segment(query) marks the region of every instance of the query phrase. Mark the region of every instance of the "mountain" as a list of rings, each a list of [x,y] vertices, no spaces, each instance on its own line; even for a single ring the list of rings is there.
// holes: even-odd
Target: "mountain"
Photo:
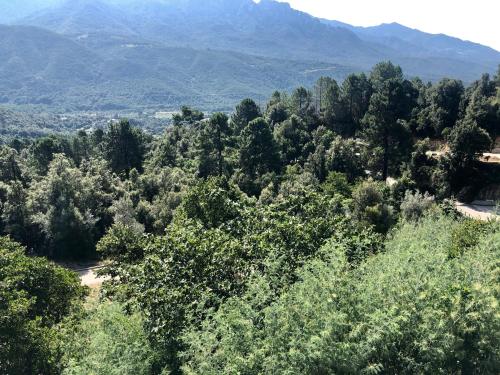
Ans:
[[[0,25],[0,84],[6,84],[17,81],[29,84],[40,84],[53,82],[68,79],[85,82],[97,77],[93,67],[98,61],[98,56],[79,44],[61,35],[42,29],[26,26],[6,26]]]
[[[61,3],[58,7],[52,7],[38,12],[17,22],[24,24],[41,27],[48,29],[55,32],[67,35],[79,35],[87,33],[95,34],[100,33],[115,35],[132,35],[136,34],[130,29],[128,16],[117,7],[99,1],[85,0],[72,0]]]
[[[389,59],[401,65],[408,75],[434,80],[445,75],[472,81],[485,72],[494,72],[500,60],[500,53],[490,48],[443,35],[434,35],[411,29],[398,24],[388,24],[367,28],[356,27],[336,21],[321,20],[291,8],[289,4],[270,0],[263,0],[256,4],[253,0],[153,0],[149,1],[127,0],[70,0],[57,7],[52,7],[24,19],[20,22],[49,29],[53,31],[76,37],[94,38],[102,34],[131,37],[160,43],[169,46],[224,50],[275,58],[295,60],[311,60],[360,67],[367,70],[377,62]]]
[[[443,34],[433,34],[427,33],[401,25],[397,23],[383,24],[371,27],[357,27],[336,21],[322,20],[322,22],[334,27],[343,27],[353,32],[363,40],[383,45],[409,57],[424,58],[429,58],[436,57],[453,59],[481,64],[487,67],[498,65],[500,61],[500,53],[492,48],[475,43],[448,36]]]
[[[357,65],[361,62],[371,65],[384,58],[384,54],[346,29],[329,27],[307,14],[294,10],[287,4],[268,0],[264,0],[257,4],[252,0],[186,0],[135,2],[130,2],[125,6],[94,0],[71,0],[56,9],[52,8],[21,20],[25,24],[37,26],[68,35],[95,34],[105,32],[115,35],[132,35],[171,46],[227,50],[269,57],[299,60],[315,60]]]
[[[289,90],[299,85],[310,85],[322,75],[330,75],[340,80],[351,71],[351,67],[319,62],[283,60],[242,54],[234,52],[174,47],[168,47],[153,42],[132,44],[116,38],[101,50],[92,50],[66,36],[33,26],[0,26],[0,103],[22,105],[43,105],[54,109],[71,111],[96,110],[106,111],[127,109],[166,108],[174,109],[183,104],[190,104],[210,109],[229,109],[243,97],[265,98],[276,89]]]
[[[43,8],[38,0],[26,0],[25,6],[14,0],[24,12],[31,6],[33,13],[11,22],[19,26],[3,26],[0,31],[0,101],[12,104],[35,104],[78,110],[102,110],[126,108],[173,108],[181,104],[191,104],[207,109],[229,108],[245,96],[262,98],[271,94],[274,89],[288,90],[297,85],[310,85],[321,75],[330,75],[341,80],[350,72],[368,71],[378,61],[389,60],[401,65],[408,76],[419,76],[425,80],[437,80],[445,76],[471,82],[486,72],[494,72],[500,62],[500,53],[490,48],[443,35],[428,34],[396,24],[362,28],[335,21],[322,20],[292,9],[288,4],[269,0],[261,0],[258,4],[251,0],[49,0],[51,5]]]
[[[7,23],[14,22],[33,13],[47,8],[53,6],[61,4],[64,0],[0,0],[0,23]]]

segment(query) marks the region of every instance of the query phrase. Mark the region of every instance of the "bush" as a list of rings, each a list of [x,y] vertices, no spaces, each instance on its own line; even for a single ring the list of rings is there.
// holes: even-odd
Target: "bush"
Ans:
[[[358,221],[363,225],[372,225],[378,233],[386,233],[395,222],[394,212],[393,207],[386,203],[386,187],[384,183],[378,183],[371,180],[363,182],[356,187],[353,192],[354,210],[354,214]]]
[[[335,240],[328,243],[323,250],[331,256],[325,261],[313,260],[301,269],[299,281],[286,290],[273,302],[271,290],[264,279],[256,277],[243,297],[230,299],[216,312],[203,323],[200,330],[191,329],[183,336],[187,347],[183,355],[185,374],[223,374],[227,373],[262,374],[371,374],[497,374],[500,369],[500,358],[498,350],[498,264],[500,232],[494,231],[485,236],[474,251],[453,259],[448,258],[449,230],[458,224],[449,218],[424,219],[417,225],[409,223],[402,226],[386,244],[386,251],[370,258],[358,268],[350,269],[341,246]]]
[[[429,195],[428,193],[422,194],[419,192],[412,193],[411,191],[406,191],[405,196],[400,208],[401,210],[401,216],[406,220],[411,221],[415,221],[421,218],[424,214],[426,212],[432,208],[434,204],[434,197]]]
[[[339,194],[344,197],[351,197],[352,191],[352,186],[350,185],[346,176],[344,173],[336,172],[330,172],[327,177],[325,182],[322,185],[322,189],[324,193],[334,197],[335,194]]]
[[[96,307],[81,321],[74,326],[67,326],[65,330],[65,343],[63,347],[64,357],[64,364],[63,375],[150,375],[154,364],[155,355],[149,344],[143,329],[143,322],[141,316],[137,313],[126,315],[119,304],[105,302]]]
[[[475,220],[466,219],[451,230],[451,238],[448,250],[448,255],[452,258],[458,257],[462,255],[467,251],[477,246],[480,238],[488,232],[489,226],[488,224]]]

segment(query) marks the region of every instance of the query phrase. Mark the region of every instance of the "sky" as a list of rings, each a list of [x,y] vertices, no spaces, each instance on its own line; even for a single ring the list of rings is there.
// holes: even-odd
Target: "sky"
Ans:
[[[371,26],[383,23],[395,22],[430,33],[441,33],[490,46],[500,51],[500,0],[278,0],[284,2],[288,2],[294,8],[311,14],[317,17],[337,20],[358,26]]]

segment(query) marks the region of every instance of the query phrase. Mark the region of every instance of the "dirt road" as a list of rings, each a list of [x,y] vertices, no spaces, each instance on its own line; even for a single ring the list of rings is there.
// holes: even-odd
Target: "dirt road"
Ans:
[[[96,261],[91,262],[58,262],[59,265],[75,272],[80,276],[81,284],[93,288],[99,288],[106,279],[102,277],[97,276],[97,271],[102,268],[103,268],[103,264]]]
[[[81,280],[81,284],[92,288],[99,287],[107,278],[103,277],[99,277],[96,273],[102,266],[97,266],[93,267],[75,270],[79,275]]]

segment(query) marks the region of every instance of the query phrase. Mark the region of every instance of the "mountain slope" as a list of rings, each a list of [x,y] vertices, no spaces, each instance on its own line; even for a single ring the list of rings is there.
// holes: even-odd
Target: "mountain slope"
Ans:
[[[419,76],[424,80],[438,80],[445,76],[471,82],[486,72],[495,72],[500,61],[500,53],[490,48],[442,35],[427,34],[395,24],[361,28],[334,21],[321,20],[293,9],[288,4],[269,0],[192,0],[50,0],[54,6],[39,10],[37,0],[27,0],[25,8],[15,1],[22,9],[37,8],[36,12],[16,22],[33,26],[0,26],[0,101],[12,104],[35,104],[71,110],[109,110],[131,108],[174,108],[181,104],[192,104],[207,109],[230,108],[243,97],[263,98],[276,89],[288,90],[298,85],[310,85],[322,74],[341,79],[351,72],[367,71],[378,61],[389,60],[401,65],[408,76]]]
[[[63,2],[59,7],[52,7],[35,13],[18,22],[25,24],[45,28],[58,33],[70,35],[78,35],[88,33],[104,33],[116,35],[135,35],[134,31],[129,26],[129,20],[126,14],[121,12],[119,8],[96,0],[72,0]]]
[[[53,6],[58,5],[64,1],[62,0],[0,0],[0,23],[8,23],[13,22],[43,9]]]
[[[126,35],[136,35],[148,40],[160,42],[169,46],[220,49],[271,57],[299,60],[315,60],[356,65],[361,62],[370,65],[384,58],[384,52],[358,38],[354,33],[346,29],[328,27],[309,15],[292,9],[288,4],[268,0],[264,0],[257,4],[252,0],[188,0],[133,2],[120,6],[120,13],[117,7],[98,0],[71,0],[57,8],[52,8],[24,19],[23,23],[46,28],[69,35],[85,34],[106,31],[113,34]]]
[[[495,71],[500,59],[500,53],[490,48],[443,35],[428,34],[396,24],[390,24],[367,28],[354,27],[337,21],[321,20],[293,9],[288,4],[269,0],[261,0],[258,4],[251,0],[69,0],[62,5],[45,10],[23,20],[21,22],[46,28],[75,37],[88,38],[90,34],[100,34],[90,41],[92,48],[100,48],[101,39],[112,35],[144,41],[152,41],[173,47],[226,50],[280,59],[321,61],[370,69],[377,61],[390,60],[402,65],[407,74],[420,76],[424,79],[432,79],[444,75],[469,81],[476,79],[483,73]]]
[[[191,48],[169,47],[154,43],[130,44],[112,43],[104,49],[94,52],[66,37],[40,28],[21,26],[0,26],[0,103],[24,105],[41,105],[60,110],[115,110],[135,108],[139,109],[150,108],[175,109],[184,104],[191,104],[207,109],[229,109],[243,97],[266,98],[275,90],[289,90],[299,85],[310,85],[322,75],[330,75],[338,79],[343,78],[353,69],[333,64],[284,60],[260,57],[225,51],[196,50]],[[27,48],[19,49],[20,44]]]
[[[366,28],[358,28],[356,32],[362,38],[372,38],[372,40],[380,41],[385,40],[387,45],[393,40],[401,40],[409,44],[410,48],[404,52],[412,54],[417,54],[419,50],[431,55],[440,55],[452,58],[460,58],[464,60],[470,60],[487,63],[499,63],[500,53],[491,48],[442,34],[432,34],[409,28],[396,23],[392,23]],[[401,45],[397,44],[397,45],[401,51]]]
[[[26,26],[6,26],[0,25],[0,79],[9,81],[15,79],[32,81],[43,80],[74,79],[76,76],[79,81],[87,81],[97,77],[93,67],[99,60],[98,56],[77,43],[65,37],[43,29]]]

